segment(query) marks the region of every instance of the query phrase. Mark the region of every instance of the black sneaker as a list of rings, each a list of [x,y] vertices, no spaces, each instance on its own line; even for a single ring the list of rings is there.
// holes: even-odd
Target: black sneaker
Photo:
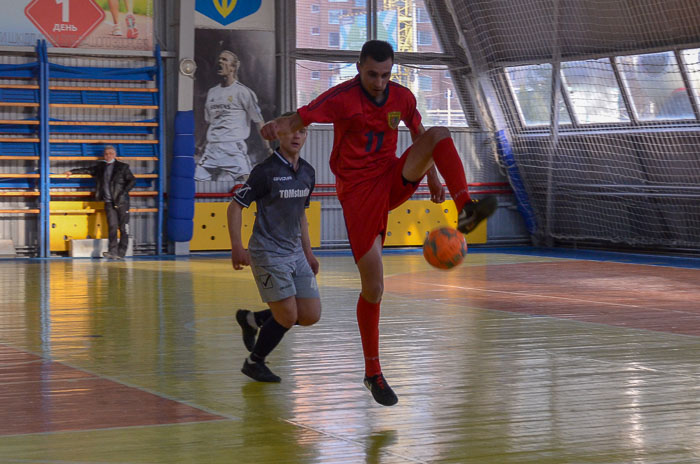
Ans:
[[[238,309],[236,313],[236,319],[241,328],[242,332],[243,342],[246,348],[250,352],[252,352],[256,341],[256,337],[258,329],[251,327],[247,320],[247,316],[251,311],[243,309]]]
[[[364,384],[370,391],[375,401],[384,406],[390,406],[394,405],[398,402],[398,398],[386,381],[382,373],[374,376],[364,378]]]
[[[492,215],[495,211],[497,207],[497,199],[493,196],[488,196],[478,200],[474,200],[465,204],[460,212],[458,216],[458,224],[457,229],[464,234],[468,233],[475,229],[482,221]]]
[[[260,382],[281,382],[281,378],[273,373],[265,364],[264,362],[255,362],[251,363],[248,359],[246,359],[242,368],[241,372],[253,379]]]
[[[103,252],[103,257],[107,259],[118,259],[120,258],[116,255],[109,252]]]

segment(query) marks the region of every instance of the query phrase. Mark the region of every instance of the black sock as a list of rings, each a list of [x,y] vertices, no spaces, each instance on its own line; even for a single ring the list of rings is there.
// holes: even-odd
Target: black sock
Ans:
[[[253,313],[254,315],[255,322],[257,326],[258,327],[262,327],[267,320],[272,316],[272,313],[270,309],[268,309],[259,311]]]
[[[260,330],[256,343],[250,356],[250,359],[255,362],[263,362],[266,357],[279,343],[285,334],[289,329],[281,325],[271,316],[263,325]]]

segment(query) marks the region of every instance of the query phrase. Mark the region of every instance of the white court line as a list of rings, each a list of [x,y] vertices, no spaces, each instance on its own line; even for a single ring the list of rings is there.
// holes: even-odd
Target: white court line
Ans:
[[[532,297],[537,298],[560,299],[558,300],[572,301],[592,304],[624,307],[631,308],[641,308],[653,311],[660,311],[692,315],[699,318],[700,316],[697,312],[678,310],[666,308],[658,308],[647,306],[608,302],[556,296],[536,294],[522,292],[495,290],[481,288],[439,284],[431,282],[417,282],[422,285],[444,287],[467,290],[474,290],[478,291]],[[487,308],[493,310],[493,308]]]
[[[633,308],[647,308],[644,306],[618,303],[604,302],[574,298],[538,294],[534,294],[522,292],[510,291],[494,290],[472,287],[438,284],[430,282],[417,282],[426,285],[459,289],[466,290],[473,290],[485,292],[506,294],[540,298],[545,298],[581,302],[602,305],[619,306]]]
[[[612,361],[598,358],[588,355],[574,355],[561,353],[559,349],[555,350],[547,348],[537,348],[536,350],[547,354],[555,358],[591,361],[596,363],[615,366],[623,366],[634,371],[643,371],[655,374],[666,375],[692,379],[696,381],[700,378],[700,374],[690,373],[644,366],[637,362],[627,361]],[[537,319],[565,320],[577,324],[588,324],[610,328],[640,330],[649,330],[647,329],[613,326],[605,323],[589,322],[549,315],[545,315]],[[426,301],[446,307],[456,307],[463,308],[465,307],[454,302],[446,302],[433,299],[418,299],[394,293],[390,297],[401,300],[420,301]],[[530,317],[529,314],[519,312],[504,310],[499,310],[486,307],[474,306],[466,306],[467,309],[481,311],[500,312],[519,317]],[[671,335],[683,337],[690,337],[697,342],[697,336],[670,333]],[[448,286],[458,288],[468,288],[470,287]],[[388,300],[388,296],[385,296],[384,301]],[[668,332],[653,332],[663,334]],[[629,366],[632,362],[635,366]],[[430,283],[430,285],[440,285],[434,284]],[[481,289],[472,288],[476,290]]]

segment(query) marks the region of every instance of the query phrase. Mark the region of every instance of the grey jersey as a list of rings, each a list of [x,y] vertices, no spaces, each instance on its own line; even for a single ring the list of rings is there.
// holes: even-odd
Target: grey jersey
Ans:
[[[297,171],[281,154],[275,152],[253,169],[247,181],[236,193],[234,199],[244,207],[249,207],[254,200],[257,205],[257,213],[251,238],[248,247],[252,259],[258,264],[271,264],[302,254],[300,221],[305,209],[309,206],[311,194],[315,185],[315,170],[309,163],[300,158]]]

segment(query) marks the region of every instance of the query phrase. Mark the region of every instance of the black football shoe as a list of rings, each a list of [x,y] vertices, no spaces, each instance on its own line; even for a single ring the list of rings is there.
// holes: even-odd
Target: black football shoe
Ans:
[[[493,196],[488,196],[478,200],[472,200],[464,205],[458,216],[458,224],[457,229],[462,233],[467,234],[473,230],[485,219],[491,216],[497,208],[497,199]]]
[[[242,332],[243,343],[248,351],[252,352],[256,341],[256,337],[258,330],[257,328],[253,328],[248,322],[247,316],[251,311],[243,309],[238,309],[236,313],[236,319],[241,328]]]
[[[261,382],[277,383],[281,382],[281,378],[273,373],[265,364],[264,362],[251,362],[247,359],[245,359],[241,372],[254,380]]]
[[[384,406],[393,406],[398,402],[398,398],[392,389],[385,380],[384,376],[380,372],[380,374],[364,378],[364,384],[370,391],[376,402]]]

